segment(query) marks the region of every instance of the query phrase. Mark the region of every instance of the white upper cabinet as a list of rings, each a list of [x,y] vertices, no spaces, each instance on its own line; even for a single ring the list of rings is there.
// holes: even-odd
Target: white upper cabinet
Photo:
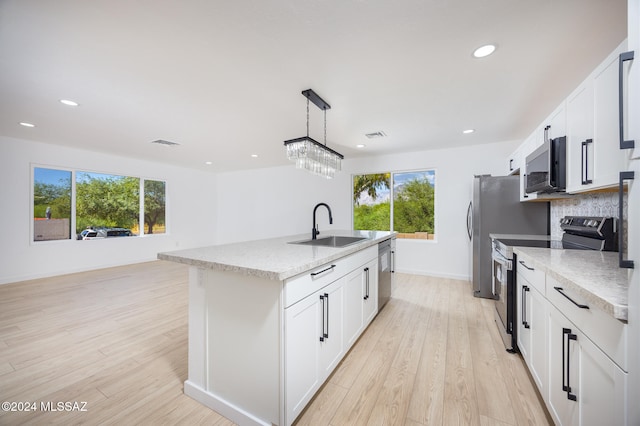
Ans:
[[[618,186],[619,170],[624,169],[627,154],[619,149],[619,55],[627,49],[624,41],[567,99],[567,192],[575,193]]]
[[[628,51],[634,52],[634,60],[627,61],[624,65],[623,71],[626,77],[626,92],[628,96],[627,108],[623,112],[623,116],[625,125],[624,132],[624,140],[634,140],[635,147],[632,153],[631,158],[635,159],[640,158],[640,118],[640,77],[640,1],[636,0],[630,0],[628,3]]]
[[[621,124],[625,142],[640,139],[640,120],[634,119],[640,111],[640,65],[633,65],[633,59],[621,62],[621,54],[627,51],[636,51],[634,56],[640,55],[640,30],[629,31],[629,44],[625,39],[591,74],[588,78],[573,91],[525,141],[516,151],[519,157],[519,170],[521,178],[521,201],[545,200],[565,197],[560,193],[545,195],[524,193],[526,174],[526,157],[547,139],[552,139],[562,136],[567,136],[567,179],[566,194],[571,194],[618,187],[619,182],[619,172],[627,168],[629,158],[640,158],[640,148],[637,140],[631,154],[628,149],[621,149]],[[629,20],[640,26],[640,13],[630,11]],[[514,172],[515,153],[509,159],[509,175]]]
[[[522,166],[523,159],[522,154],[522,146],[520,146],[509,156],[508,160],[506,172],[507,175],[513,175],[519,173]]]

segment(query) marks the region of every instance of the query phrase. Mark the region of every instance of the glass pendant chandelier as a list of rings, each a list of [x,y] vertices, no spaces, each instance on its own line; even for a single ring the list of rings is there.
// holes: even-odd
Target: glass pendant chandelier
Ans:
[[[326,146],[326,110],[332,108],[310,88],[301,92],[307,99],[307,136],[289,140],[284,142],[286,149],[288,159],[296,163],[296,168],[305,169],[312,173],[329,179],[334,177],[336,171],[341,171],[341,162],[344,156]],[[309,137],[309,101],[313,102],[316,106],[324,111],[324,145]]]

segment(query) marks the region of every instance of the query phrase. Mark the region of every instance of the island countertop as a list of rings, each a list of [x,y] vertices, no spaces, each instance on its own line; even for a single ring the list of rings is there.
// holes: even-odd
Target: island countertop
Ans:
[[[628,321],[628,294],[629,282],[627,270],[619,268],[617,252],[594,251],[588,250],[565,250],[542,248],[514,247],[514,252],[519,255],[523,255],[530,259],[539,268],[565,286],[576,292],[590,302],[618,320]]]
[[[318,238],[330,236],[344,236],[365,237],[365,240],[343,247],[310,246],[290,243],[310,239],[310,234],[301,234],[283,237],[219,245],[208,246],[197,248],[158,253],[158,259],[176,262],[202,268],[239,273],[268,279],[281,281],[379,243],[394,236],[396,232],[384,231],[331,231],[321,234]]]

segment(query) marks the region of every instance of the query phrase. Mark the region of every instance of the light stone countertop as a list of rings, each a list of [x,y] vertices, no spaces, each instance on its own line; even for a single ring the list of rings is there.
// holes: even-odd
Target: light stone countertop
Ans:
[[[281,281],[379,243],[394,236],[396,232],[384,231],[328,231],[319,234],[318,239],[330,236],[349,236],[366,237],[366,240],[340,248],[291,244],[292,242],[311,239],[310,233],[283,237],[211,246],[167,252],[158,253],[158,259],[170,261],[214,270],[234,272],[268,279]]]
[[[551,276],[568,289],[578,294],[592,305],[596,306],[615,318],[624,321],[628,320],[628,291],[629,285],[628,270],[619,267],[619,253],[611,252],[584,250],[568,250],[541,248],[514,247],[514,253],[527,258],[532,264]]]

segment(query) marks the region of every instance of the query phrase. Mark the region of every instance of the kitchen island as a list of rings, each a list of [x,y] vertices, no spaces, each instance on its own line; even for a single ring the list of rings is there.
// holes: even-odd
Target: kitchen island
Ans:
[[[364,238],[340,248],[291,243],[310,239],[309,234],[160,253],[157,258],[189,265],[189,373],[183,388],[186,394],[239,424],[288,425],[293,422],[378,312],[377,285],[378,243],[394,237],[394,233],[382,231],[331,231],[332,235]]]

